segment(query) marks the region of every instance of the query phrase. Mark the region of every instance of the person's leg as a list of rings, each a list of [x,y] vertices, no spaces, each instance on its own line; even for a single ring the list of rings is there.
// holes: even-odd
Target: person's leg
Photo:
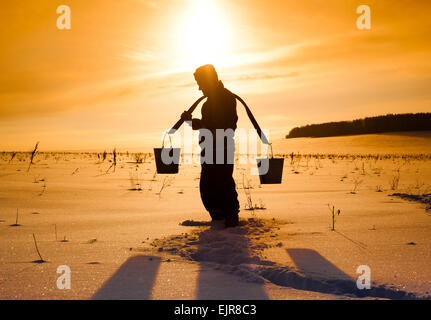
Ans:
[[[237,194],[235,181],[233,177],[234,166],[235,150],[235,146],[234,135],[226,138],[225,141],[225,146],[224,155],[225,163],[222,167],[223,173],[223,186],[221,189],[223,190],[222,199],[226,219],[225,220],[225,227],[236,227],[239,223],[239,219],[238,215],[240,207],[238,200],[238,194]]]
[[[201,199],[206,209],[210,214],[213,220],[219,220],[227,218],[226,226],[234,226],[238,225],[238,221],[239,205],[235,182],[233,178],[234,163],[234,150],[228,154],[224,149],[225,164],[202,164],[200,184]],[[214,150],[214,162],[216,159],[216,150]],[[227,160],[228,156],[230,159],[229,163]]]
[[[209,213],[213,221],[214,220],[224,220],[224,211],[220,210],[218,193],[219,188],[218,183],[219,179],[217,177],[217,168],[210,164],[202,164],[200,182],[200,191],[202,202],[205,208]]]
[[[238,216],[240,209],[238,198],[238,194],[236,190],[236,185],[233,176],[234,165],[231,164],[224,165],[224,172],[225,170],[224,179],[225,183],[224,186],[224,191],[223,195],[224,201],[225,223],[225,227],[233,227],[238,226],[239,222],[239,216]]]
[[[220,193],[220,199],[223,205],[222,206],[224,210],[231,211],[239,210],[238,194],[237,194],[235,181],[233,175],[234,165],[230,164],[222,165],[218,168],[218,174],[220,181],[219,187],[221,192]]]

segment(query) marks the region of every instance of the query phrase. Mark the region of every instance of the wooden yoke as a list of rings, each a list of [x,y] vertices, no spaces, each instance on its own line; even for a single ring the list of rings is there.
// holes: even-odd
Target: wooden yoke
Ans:
[[[257,133],[264,144],[270,145],[269,141],[263,132],[260,127],[248,106],[247,105],[242,98],[235,94],[231,92],[232,95],[238,100],[242,103],[246,110],[246,112],[249,118],[257,132]],[[179,119],[175,124],[167,133],[169,134],[173,134],[180,128],[184,121],[183,119]],[[192,113],[196,108],[202,100],[206,98],[207,97],[203,96],[197,100],[187,111],[187,113]]]

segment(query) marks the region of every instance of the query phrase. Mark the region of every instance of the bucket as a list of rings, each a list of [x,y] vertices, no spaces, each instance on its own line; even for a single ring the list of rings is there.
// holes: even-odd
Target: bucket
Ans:
[[[172,148],[172,140],[170,148],[164,147],[164,138],[162,148],[154,148],[154,152],[157,172],[159,174],[177,174],[179,171],[179,167],[181,148]]]
[[[272,144],[271,147],[271,158],[268,157],[256,159],[257,161],[259,176],[261,184],[281,184],[282,180],[282,175],[284,163],[284,158],[274,158],[272,151]]]

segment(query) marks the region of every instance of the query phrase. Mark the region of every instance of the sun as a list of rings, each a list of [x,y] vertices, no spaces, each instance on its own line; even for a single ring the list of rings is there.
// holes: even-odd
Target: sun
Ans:
[[[217,6],[214,0],[189,0],[188,6],[183,14],[177,27],[177,40],[178,56],[180,64],[186,68],[193,68],[197,66],[209,63],[219,66],[223,66],[228,61],[228,54],[231,48],[232,32],[230,32],[228,22],[220,7]]]

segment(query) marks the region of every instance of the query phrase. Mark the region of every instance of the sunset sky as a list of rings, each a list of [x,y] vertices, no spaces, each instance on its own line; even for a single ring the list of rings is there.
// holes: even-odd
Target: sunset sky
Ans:
[[[38,140],[41,150],[99,150],[115,148],[134,151],[159,146],[162,132],[174,124],[182,112],[201,96],[192,75],[197,66],[207,63],[214,64],[225,86],[245,99],[254,113],[262,128],[270,129],[270,138],[278,139],[287,134],[292,127],[311,123],[344,120],[389,113],[431,112],[431,1],[343,0],[270,0],[90,0],[27,0],[13,1],[2,1],[0,15],[0,150],[30,150]],[[371,7],[371,30],[358,30],[356,26],[356,7],[365,3]],[[56,8],[63,3],[71,7],[71,30],[58,30]],[[239,127],[251,127],[243,108],[238,104]]]

